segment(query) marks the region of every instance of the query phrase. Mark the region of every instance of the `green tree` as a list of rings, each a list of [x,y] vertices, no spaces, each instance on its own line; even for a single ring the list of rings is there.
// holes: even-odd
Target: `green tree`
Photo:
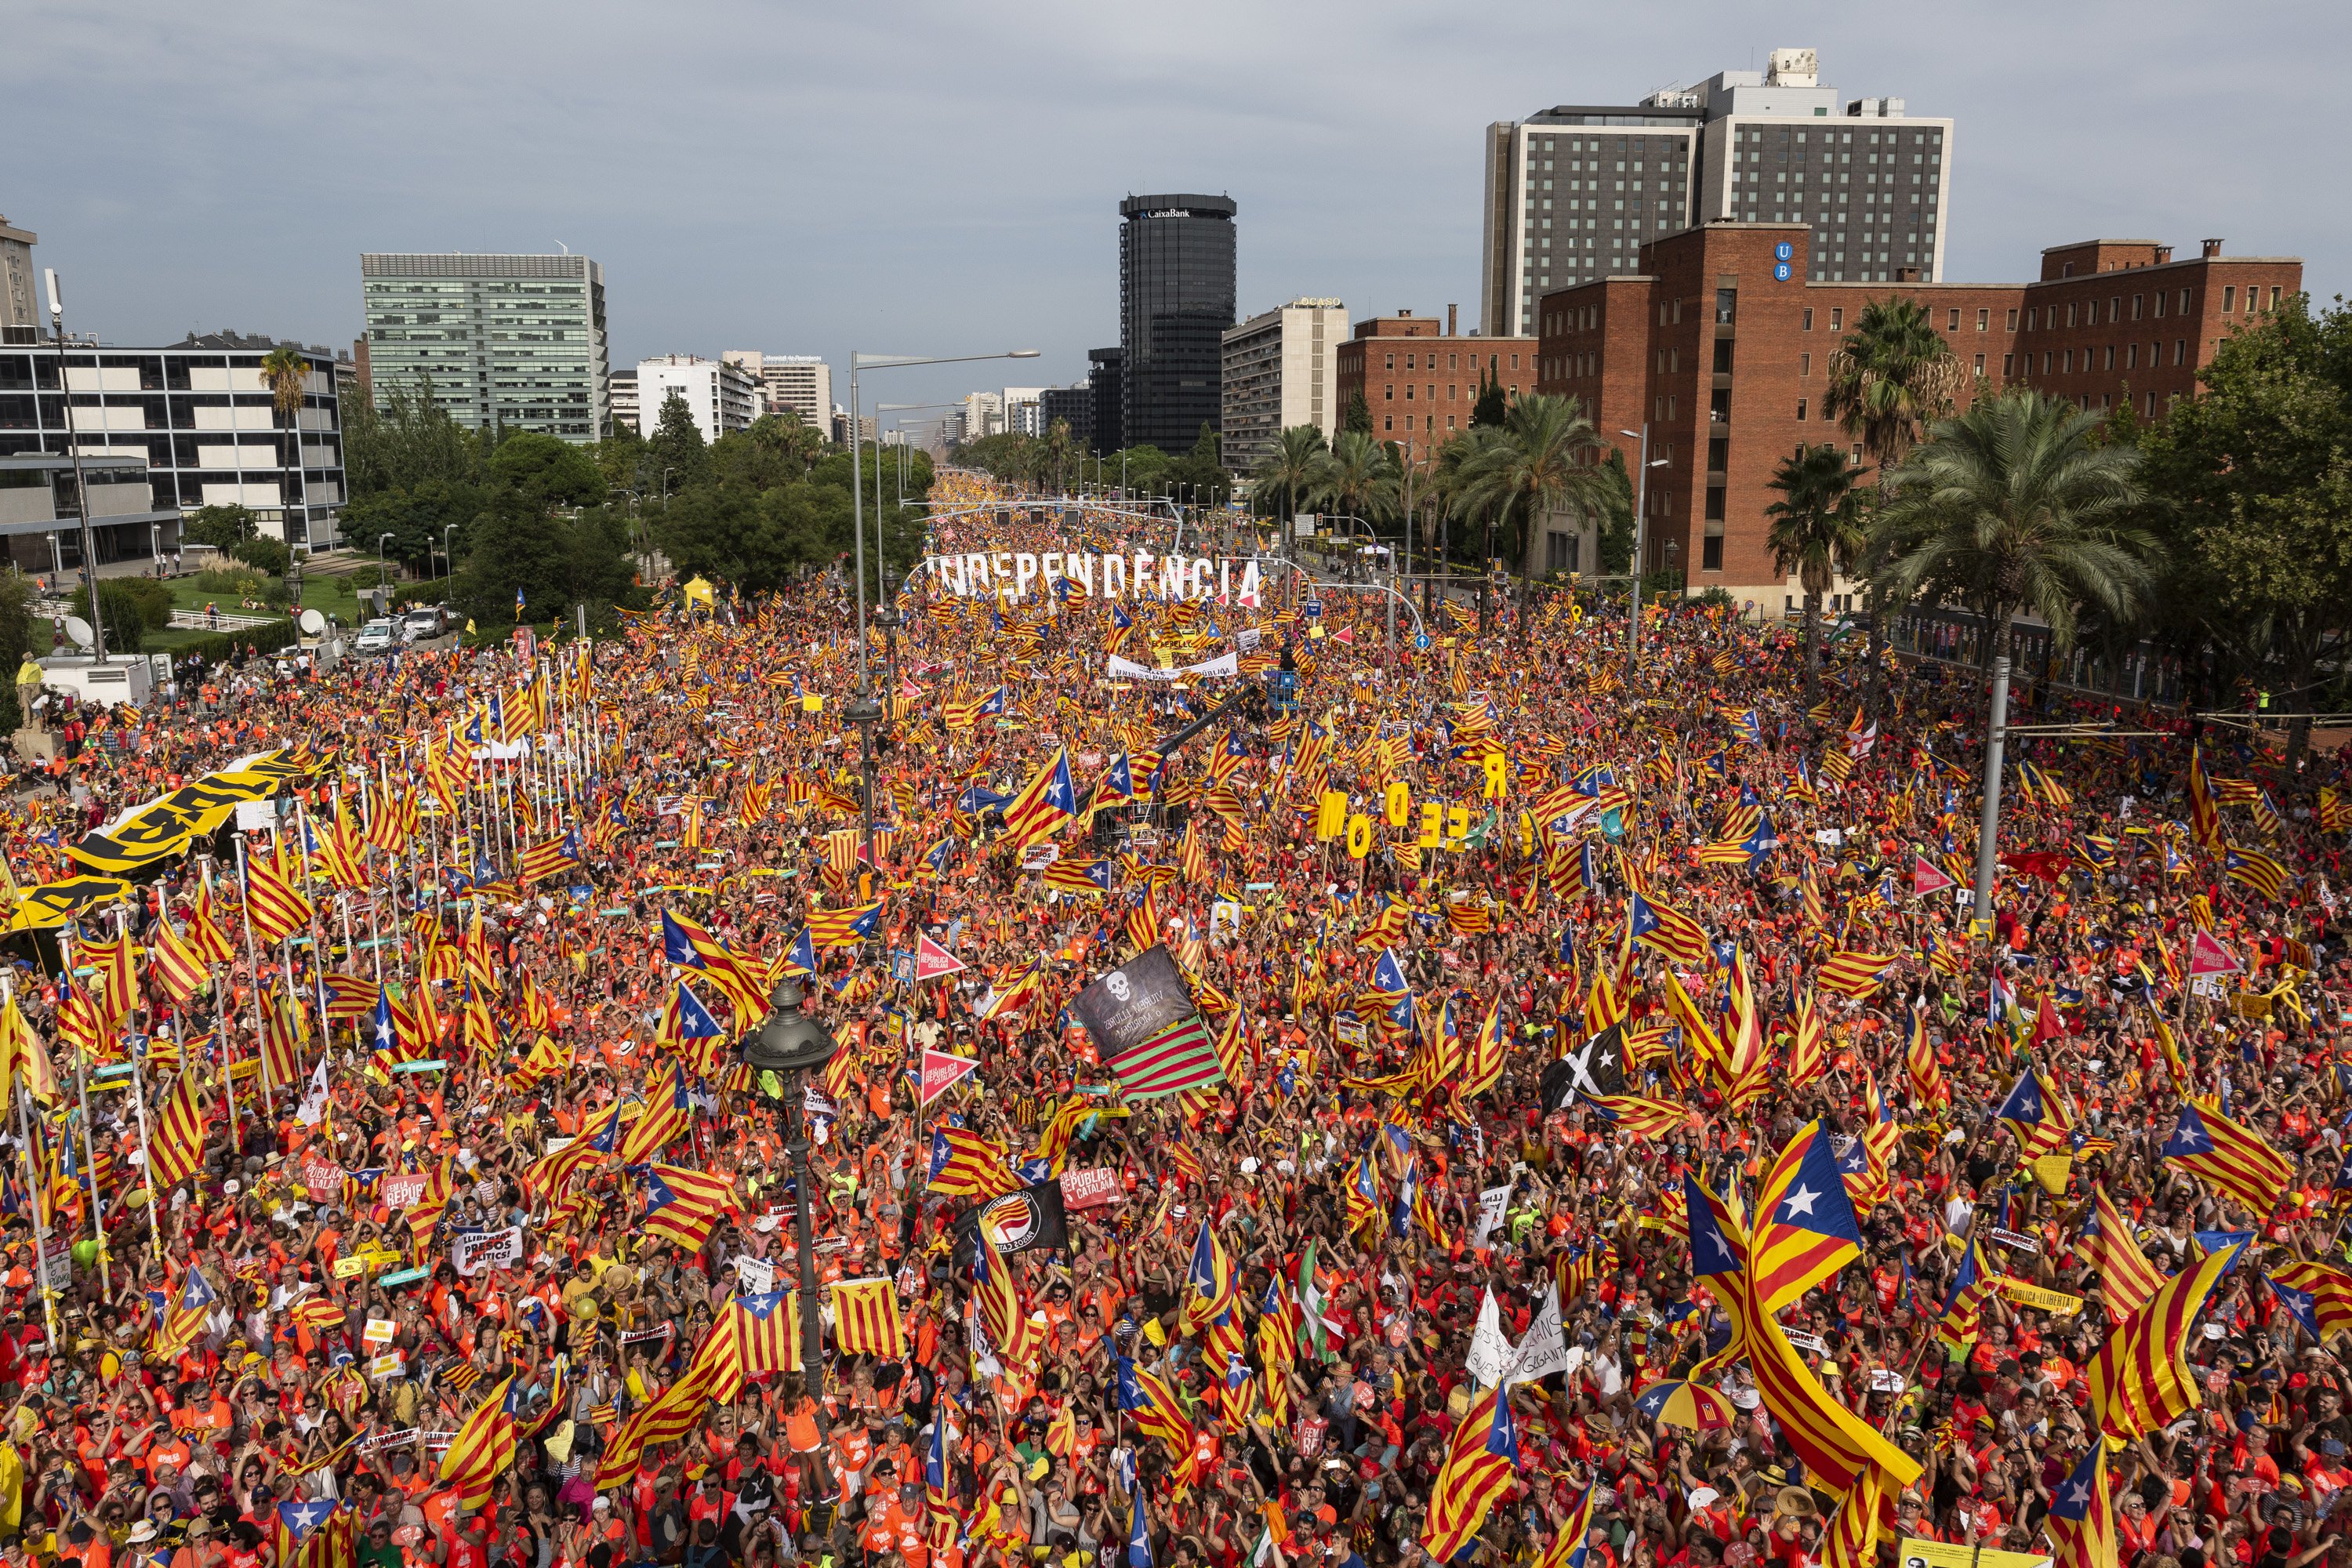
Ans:
[[[655,429],[646,441],[646,493],[649,498],[667,498],[708,481],[711,476],[709,451],[684,398],[673,388],[662,403]]]
[[[1868,300],[1828,363],[1822,411],[1862,444],[1879,468],[1883,500],[1892,474],[1932,422],[1948,415],[1969,379],[1965,368],[1919,303],[1909,300]],[[1874,580],[1865,591],[1865,611],[1869,627],[1865,707],[1874,721],[1878,710],[1885,648],[1885,605]]]
[[[2189,633],[2270,691],[2273,709],[2307,714],[2352,643],[2352,310],[2340,303],[2315,316],[2300,296],[2258,322],[2225,337],[2202,374],[2203,393],[2174,404],[2164,420],[2138,432],[2154,525],[2170,544],[2165,610],[2189,617]],[[2293,719],[2288,727],[2288,767],[2298,765],[2308,742],[2310,720]]]
[[[384,554],[423,575],[432,575],[436,568],[450,569],[468,552],[470,524],[488,501],[486,489],[470,483],[427,479],[412,489],[380,490],[355,496],[343,509],[341,531],[362,550],[373,546],[383,533],[394,536],[385,544]]]
[[[98,596],[103,615],[104,643],[110,655],[135,654],[142,651],[145,633],[169,625],[170,595],[161,584],[143,583],[136,579],[100,579]],[[71,613],[87,621],[91,621],[87,586],[77,587],[70,600]],[[147,596],[139,591],[143,587],[161,591],[163,604],[159,625]]]
[[[37,647],[33,615],[33,581],[18,572],[0,575],[0,667],[5,667],[8,679],[0,684],[0,732],[11,733],[24,724],[24,715],[17,704],[14,676],[27,657],[47,650],[49,635],[45,626]]]
[[[1810,707],[1817,700],[1820,662],[1820,616],[1822,602],[1838,573],[1851,570],[1865,550],[1866,536],[1854,484],[1866,470],[1854,469],[1838,446],[1825,444],[1802,446],[1795,456],[1781,459],[1769,483],[1783,498],[1765,508],[1771,521],[1767,541],[1780,572],[1796,574],[1803,591],[1803,630],[1806,701]]]
[[[514,625],[517,589],[525,595],[525,617],[535,624],[568,620],[575,605],[588,605],[593,620],[603,621],[613,605],[641,605],[645,595],[634,589],[626,520],[615,508],[594,507],[570,517],[530,504],[512,489],[501,489],[474,525],[475,544],[453,585],[452,601],[479,626]]]
[[[1506,392],[1495,372],[1489,369],[1482,369],[1475,404],[1469,423],[1473,427],[1499,427],[1505,424],[1508,405]]]
[[[241,541],[254,537],[257,530],[257,514],[240,504],[207,505],[183,516],[181,536],[184,543],[207,546],[226,551]]]
[[[2154,539],[2135,520],[2142,498],[2137,449],[2098,442],[2099,416],[2030,389],[1979,399],[1964,415],[1937,421],[1895,474],[1873,525],[1870,547],[1890,600],[1964,603],[1987,618],[1996,658],[2010,654],[2014,617],[2029,609],[2046,624],[2058,648],[2068,648],[2086,608],[2118,620],[2135,614],[2153,584]]]
[[[288,433],[283,467],[290,481],[286,488],[298,505],[308,504],[299,417],[307,393],[310,368],[307,356],[297,347],[280,344],[264,356],[259,366],[259,376],[271,394],[273,406]]]
[[[362,401],[345,410],[343,437],[347,483],[353,497],[380,490],[412,489],[432,479],[452,484],[475,482],[480,477],[484,455],[482,440],[456,422],[437,400],[429,377],[414,383],[377,381],[374,403]]]
[[[290,547],[279,539],[267,536],[256,536],[240,542],[227,551],[231,557],[269,576],[284,577],[290,568],[292,558]]]
[[[1531,582],[1538,574],[1535,559],[1545,518],[1564,509],[1582,517],[1597,517],[1602,490],[1595,459],[1604,445],[1576,398],[1528,394],[1508,408],[1493,439],[1479,442],[1463,468],[1463,500],[1486,518],[1487,557],[1494,560],[1493,533],[1497,521],[1517,531],[1523,582]],[[1485,574],[1479,587],[1482,626],[1488,620]],[[1528,618],[1522,616],[1522,634],[1528,633]]]
[[[1600,492],[1596,498],[1600,522],[1596,570],[1602,574],[1627,574],[1632,569],[1635,535],[1635,497],[1622,449],[1612,444],[1600,468]]]
[[[1299,500],[1313,491],[1329,450],[1320,428],[1310,424],[1286,427],[1279,434],[1276,444],[1253,469],[1254,500],[1262,506],[1279,507],[1278,515],[1286,521],[1295,517]]]
[[[1374,525],[1392,513],[1400,497],[1401,471],[1395,451],[1361,433],[1343,430],[1318,468],[1309,499],[1318,507]]]
[[[1350,393],[1343,416],[1343,431],[1370,436],[1374,431],[1367,401],[1360,386]]]
[[[1204,422],[1200,427],[1194,447],[1171,465],[1165,481],[1171,492],[1194,503],[1215,504],[1231,489],[1231,477],[1221,465],[1219,438],[1211,426]]]
[[[513,487],[529,503],[544,508],[573,508],[602,503],[606,494],[606,482],[587,448],[544,433],[519,431],[507,435],[493,450],[488,466],[493,480]]]

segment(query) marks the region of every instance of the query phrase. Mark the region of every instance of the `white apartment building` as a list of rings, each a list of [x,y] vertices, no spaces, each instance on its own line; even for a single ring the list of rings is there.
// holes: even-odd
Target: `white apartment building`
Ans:
[[[1003,396],[999,392],[973,392],[968,394],[964,401],[965,426],[964,438],[970,440],[1002,433],[1005,429]]]
[[[1338,389],[1338,350],[1350,331],[1344,303],[1334,298],[1300,298],[1249,319],[1222,332],[1221,452],[1224,467],[1244,475],[1275,449],[1281,430],[1301,425],[1318,427],[1328,442],[1339,433],[1343,416]]]
[[[610,414],[614,428],[624,427],[643,434],[639,415],[637,378],[634,368],[613,372],[608,379]]]
[[[675,354],[640,361],[637,367],[637,398],[641,428],[648,435],[659,426],[664,407],[673,393],[683,399],[706,443],[715,442],[720,435],[747,428],[761,412],[758,384],[750,374],[737,365],[691,355]]]
[[[763,414],[781,415],[790,411],[803,424],[821,431],[828,428],[833,403],[831,368],[823,356],[772,353],[740,349],[723,351],[721,360],[743,370],[760,385]]]
[[[1714,218],[1806,223],[1814,226],[1810,250],[1816,281],[1943,280],[1953,121],[1908,116],[1902,98],[1840,99],[1836,89],[1822,84],[1814,49],[1772,49],[1766,70],[1724,71],[1696,85],[1656,90],[1632,105],[1565,105],[1486,128],[1479,330],[1489,335],[1534,334],[1536,301],[1544,294],[1603,277],[1639,272],[1641,245]]]
[[[1045,389],[1041,386],[1009,386],[1004,389],[1004,428],[1021,436],[1043,436],[1045,432]]]

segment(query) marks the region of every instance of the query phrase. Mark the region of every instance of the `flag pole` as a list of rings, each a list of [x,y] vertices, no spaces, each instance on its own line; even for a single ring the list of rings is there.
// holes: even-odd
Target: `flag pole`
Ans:
[[[248,898],[240,900],[241,916],[245,931],[253,990],[254,1025],[257,1035],[257,1075],[259,1079],[266,1119],[275,1121],[273,1089],[266,1045],[266,1034],[261,1007],[262,984],[257,958],[257,945],[250,917]],[[245,877],[245,865],[247,849],[243,833],[239,833],[234,839],[237,854],[241,882]]]
[[[241,1131],[236,1103],[231,1047],[229,988],[208,961],[205,968],[214,988],[218,1040],[233,1147],[241,1142]],[[214,858],[209,852],[198,856],[198,871],[201,884],[208,895],[211,891],[211,878]],[[159,898],[159,920],[169,923],[168,903]],[[81,1071],[78,1058],[77,1072]]]
[[[41,1295],[49,1353],[54,1359],[58,1353],[55,1298],[57,1293],[50,1284],[47,1237],[51,1227],[44,1223],[45,1195],[33,1161],[27,1105],[29,1100],[19,1066],[12,1064],[20,1142],[20,1152],[27,1184],[28,1204],[33,1218],[37,1276]],[[96,1201],[93,1181],[93,1207]]]

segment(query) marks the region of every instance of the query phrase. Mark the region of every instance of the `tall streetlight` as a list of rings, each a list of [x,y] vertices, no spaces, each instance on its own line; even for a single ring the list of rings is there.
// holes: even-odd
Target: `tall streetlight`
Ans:
[[[1039,350],[1030,349],[979,354],[942,356],[874,354],[852,351],[851,403],[849,426],[852,449],[855,560],[858,596],[858,681],[856,693],[843,715],[861,730],[862,854],[869,873],[874,868],[872,827],[874,784],[871,732],[882,715],[871,694],[867,645],[867,610],[862,501],[862,410],[857,378],[862,368],[896,368],[931,364],[1039,357]],[[877,536],[877,569],[881,559],[880,541]]]
[[[884,628],[888,672],[888,691],[895,696],[898,683],[895,632],[904,621],[886,590],[887,575],[883,561],[879,498],[877,494],[877,596],[885,600],[873,616],[873,624]],[[877,403],[877,418],[883,413],[936,409],[958,406],[961,404],[930,403],[897,404]],[[903,490],[905,444],[904,426],[900,426],[901,440],[893,468],[899,488],[898,504],[902,510],[905,504]]]
[[[83,470],[79,436],[73,416],[60,289],[56,269],[46,268],[45,277],[59,371],[58,388],[64,399],[67,437],[75,475],[82,572],[92,632],[92,652],[98,664],[104,665],[107,659],[104,622],[95,575],[95,548],[87,483]]]
[[[379,533],[378,542],[379,552],[379,571],[378,588],[382,589],[387,585],[388,568],[384,547],[385,542],[395,535],[391,532]]]
[[[1639,432],[1621,428],[1618,434],[1637,440],[1639,447],[1636,489],[1636,535],[1634,542],[1632,578],[1631,613],[1629,618],[1628,674],[1632,673],[1638,664],[1641,582],[1644,563],[1646,494],[1646,477],[1650,468],[1668,466],[1665,459],[1652,460],[1647,458],[1649,425],[1646,421]]]
[[[811,1399],[823,1397],[823,1374],[816,1278],[812,1235],[810,1144],[805,1131],[806,1087],[826,1066],[839,1048],[828,1031],[803,1011],[803,990],[794,979],[784,978],[772,991],[772,1014],[743,1047],[744,1058],[753,1072],[752,1092],[759,1101],[770,1108],[793,1167],[795,1189],[794,1224],[798,1268],[798,1304],[805,1392]]]

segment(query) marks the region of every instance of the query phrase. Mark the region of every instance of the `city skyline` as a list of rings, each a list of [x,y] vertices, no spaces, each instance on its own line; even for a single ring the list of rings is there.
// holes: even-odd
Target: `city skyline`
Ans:
[[[1243,212],[1235,319],[1307,294],[1346,299],[1351,316],[1479,309],[1482,169],[1486,126],[1566,102],[1616,102],[1725,69],[1759,69],[1775,46],[1817,48],[1824,76],[1854,91],[1891,91],[1958,126],[1946,275],[1958,282],[2020,276],[2045,245],[2098,237],[2223,238],[2238,252],[2302,255],[2315,297],[2352,287],[2352,216],[2303,195],[2351,141],[2317,76],[2352,25],[2337,8],[2288,3],[2262,8],[2259,26],[2216,28],[2201,6],[1980,7],[1935,35],[1859,36],[1847,6],[1696,5],[1667,28],[1650,20],[1507,5],[1472,35],[1393,6],[1302,7],[1276,16],[1215,5],[1168,19],[1041,6],[1009,24],[940,6],[871,17],[795,6],[713,5],[659,19],[623,7],[415,8],[395,37],[341,14],[254,8],[194,17],[146,4],[27,15],[0,70],[37,152],[0,183],[0,214],[41,236],[35,261],[65,276],[68,327],[133,345],[226,328],[341,348],[363,324],[356,260],[362,251],[578,252],[605,268],[613,365],[756,342],[845,366],[850,351],[957,354],[1037,347],[1024,383],[1065,386],[1086,377],[1087,350],[1118,341],[1118,200],[1163,189],[1228,195]],[[1005,381],[995,365],[893,371],[866,397],[927,403]],[[693,132],[609,112],[655,76],[706,82]],[[941,158],[941,126],[984,124],[987,156]],[[463,15],[474,47],[454,53],[435,42]],[[81,94],[107,82],[110,113],[81,115]],[[1494,50],[1497,31],[1530,46]]]

